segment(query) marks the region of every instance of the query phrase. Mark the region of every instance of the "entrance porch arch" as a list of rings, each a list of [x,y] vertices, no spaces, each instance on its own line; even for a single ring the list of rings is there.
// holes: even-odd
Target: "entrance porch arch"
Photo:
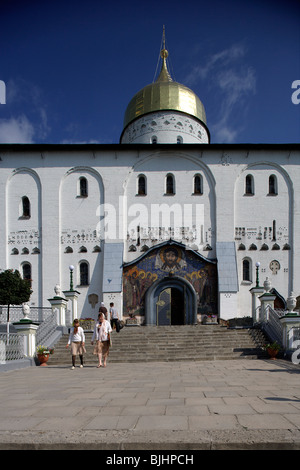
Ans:
[[[163,278],[156,281],[149,287],[145,295],[145,324],[148,325],[196,324],[197,324],[197,295],[195,290],[191,284],[185,279],[177,276]],[[172,305],[172,295],[174,300]]]

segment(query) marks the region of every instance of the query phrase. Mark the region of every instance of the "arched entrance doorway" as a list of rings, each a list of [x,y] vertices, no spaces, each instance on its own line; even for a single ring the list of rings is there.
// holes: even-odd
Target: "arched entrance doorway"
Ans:
[[[146,325],[172,325],[195,324],[197,323],[197,298],[196,293],[192,285],[184,279],[179,277],[169,277],[157,281],[150,287],[146,293],[145,300],[145,321]]]

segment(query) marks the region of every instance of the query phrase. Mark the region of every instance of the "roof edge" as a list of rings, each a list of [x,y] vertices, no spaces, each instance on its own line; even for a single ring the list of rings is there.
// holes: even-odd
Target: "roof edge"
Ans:
[[[72,150],[77,151],[88,150],[92,151],[99,150],[135,150],[164,149],[185,148],[211,151],[209,150],[236,149],[253,149],[257,150],[270,149],[289,150],[293,149],[300,150],[300,143],[211,143],[207,144],[197,143],[185,143],[181,144],[173,143],[142,144],[134,143],[127,144],[123,143],[102,143],[82,144],[70,143],[66,144],[54,143],[0,143],[0,152],[19,151],[49,151],[53,150],[67,151]]]

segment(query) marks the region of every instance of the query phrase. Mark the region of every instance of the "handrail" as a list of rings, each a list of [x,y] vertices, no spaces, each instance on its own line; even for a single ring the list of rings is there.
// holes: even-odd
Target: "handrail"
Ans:
[[[264,312],[261,312],[263,317],[264,318],[260,318],[260,322],[263,329],[272,341],[276,341],[282,345],[283,341],[283,336],[282,334],[283,330],[282,325],[279,319],[282,315],[281,311],[274,310],[269,304],[267,304]]]
[[[58,325],[57,320],[57,314],[56,312],[52,312],[52,314],[47,317],[39,326],[37,329],[36,336],[36,343],[37,345],[41,344],[45,344],[46,346],[47,341],[56,329]]]

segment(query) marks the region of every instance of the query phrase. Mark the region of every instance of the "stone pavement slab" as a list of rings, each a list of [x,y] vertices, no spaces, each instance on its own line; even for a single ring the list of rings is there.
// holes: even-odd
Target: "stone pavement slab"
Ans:
[[[86,367],[73,369],[61,366],[33,367],[0,373],[0,449],[102,449],[125,450],[136,449],[167,450],[238,449],[300,449],[300,367],[283,360],[226,360],[218,361],[159,363],[110,363],[107,368]]]

